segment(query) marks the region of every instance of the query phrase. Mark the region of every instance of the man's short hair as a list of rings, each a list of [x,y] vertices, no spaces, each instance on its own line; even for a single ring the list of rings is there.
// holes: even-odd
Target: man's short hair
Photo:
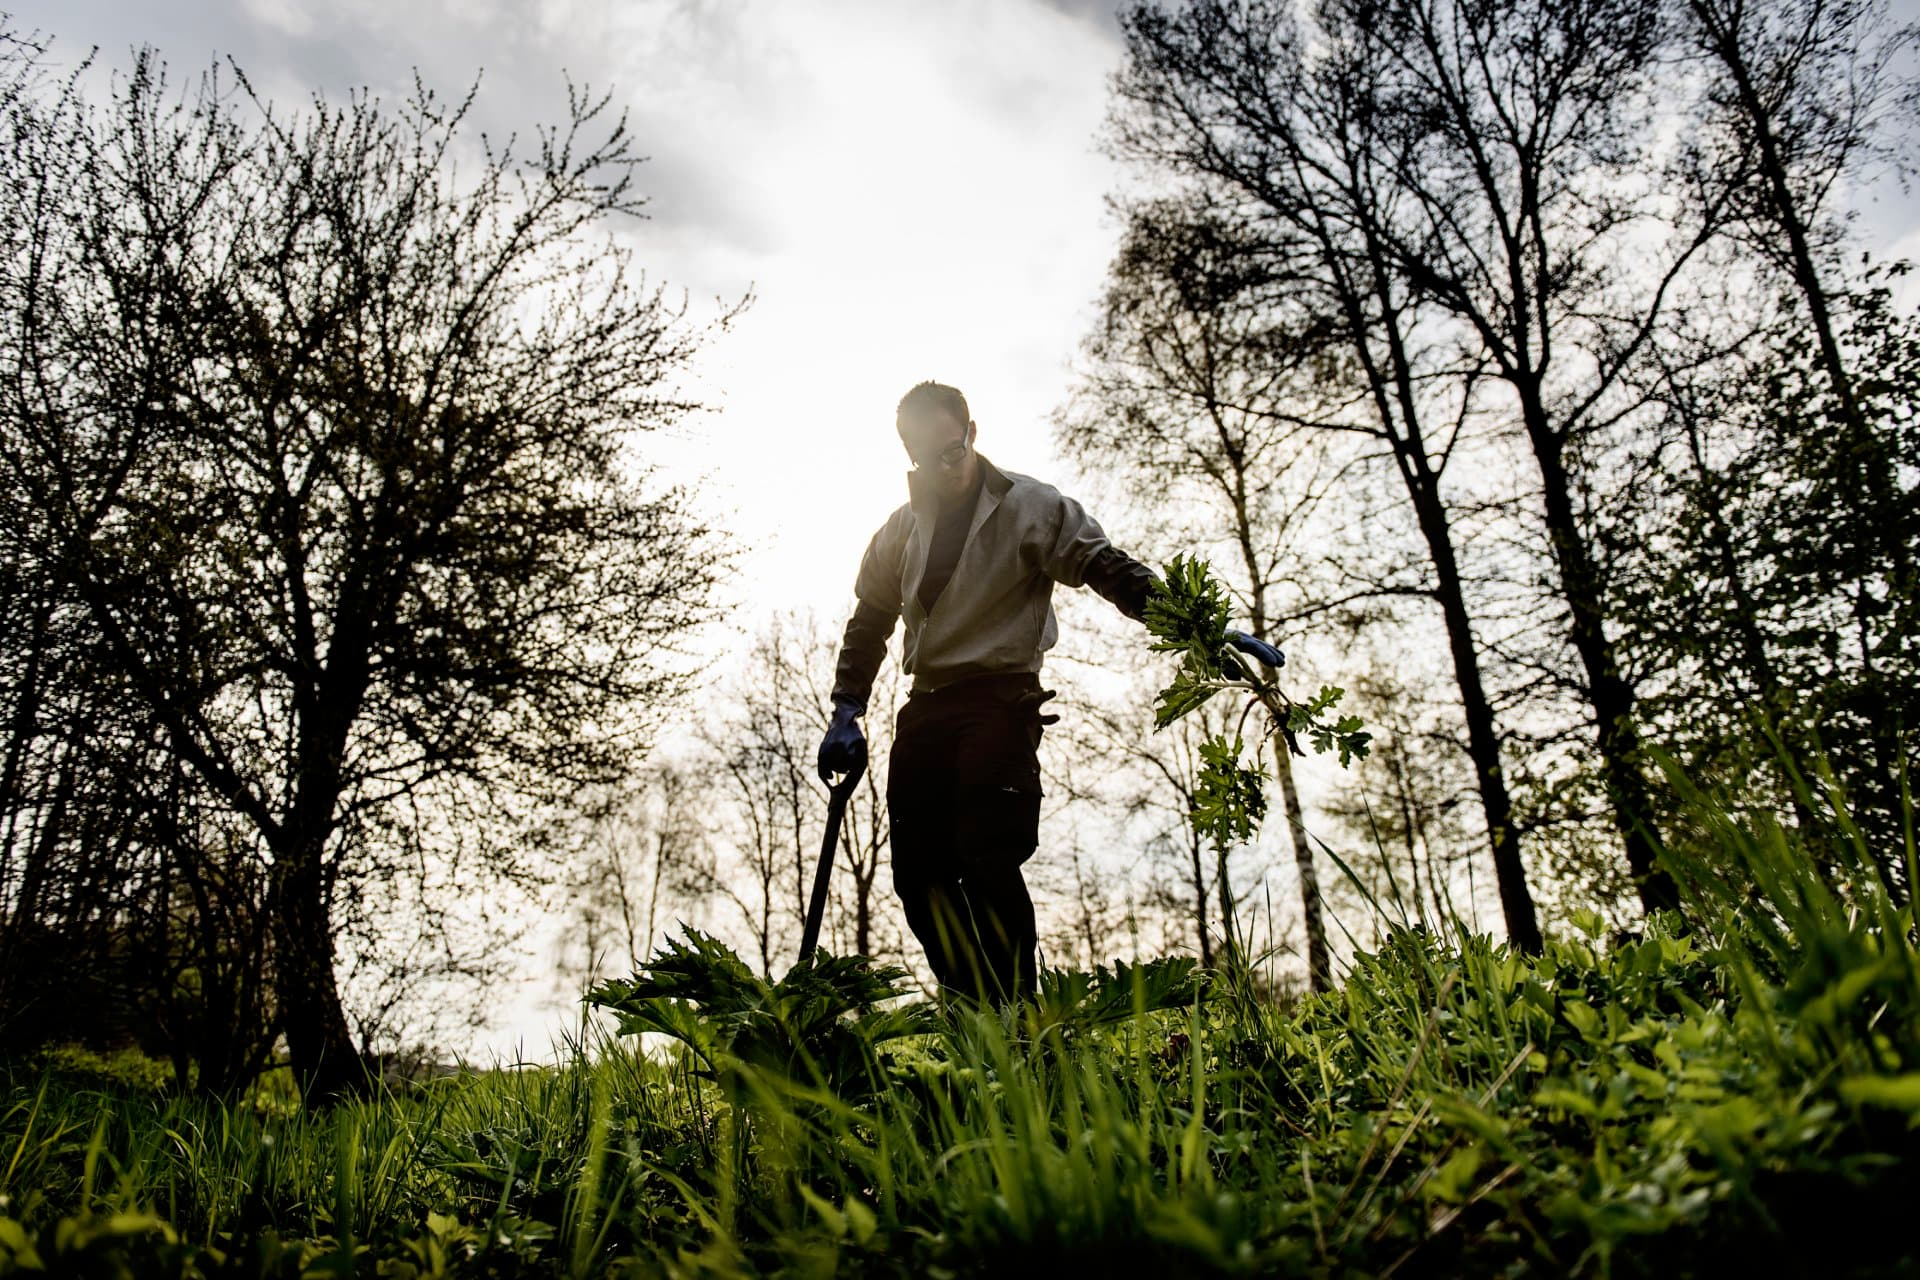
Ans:
[[[936,410],[950,411],[963,427],[971,421],[968,405],[964,395],[956,388],[929,380],[916,385],[900,400],[896,414],[896,426],[902,423],[911,415],[917,415]]]

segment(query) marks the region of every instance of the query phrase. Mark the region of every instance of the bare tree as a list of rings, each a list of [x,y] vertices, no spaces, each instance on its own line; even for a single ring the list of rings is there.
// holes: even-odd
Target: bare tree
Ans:
[[[733,856],[720,870],[714,889],[734,905],[752,934],[761,974],[774,978],[777,953],[798,936],[797,923],[804,919],[809,891],[809,834],[822,808],[821,791],[810,766],[815,741],[808,733],[819,717],[792,649],[808,640],[796,633],[791,619],[775,619],[734,666],[732,677],[719,691],[701,729],[711,772],[720,780],[726,808],[722,837]]]
[[[808,613],[775,615],[714,691],[704,732],[708,769],[720,783],[724,809],[718,837],[723,847],[711,889],[732,904],[750,930],[763,973],[774,974],[784,948],[797,942],[808,904],[824,826],[828,794],[814,772],[818,746],[828,722],[838,636]],[[897,696],[897,670],[889,666],[877,680],[870,705],[877,710],[868,733],[872,764],[850,800],[842,827],[824,935],[864,956],[898,953],[898,935],[880,919],[889,833],[884,791],[885,762],[891,739],[890,705]]]
[[[1118,475],[1140,504],[1165,504],[1169,496],[1193,499],[1202,509],[1188,520],[1231,550],[1222,572],[1247,612],[1250,635],[1279,641],[1273,598],[1278,580],[1293,571],[1294,550],[1319,494],[1311,470],[1320,459],[1303,445],[1298,422],[1278,405],[1319,351],[1310,336],[1289,351],[1266,313],[1232,305],[1247,277],[1224,281],[1215,271],[1230,257],[1218,251],[1224,228],[1204,219],[1184,220],[1176,207],[1139,207],[1114,267],[1102,327],[1088,344],[1091,361],[1080,396],[1058,420],[1060,444],[1084,469]],[[1276,738],[1273,756],[1299,876],[1311,983],[1323,990],[1332,975],[1316,870],[1286,744]],[[1235,257],[1242,272],[1257,269]]]
[[[1281,251],[1302,240],[1319,255],[1288,258],[1333,304],[1384,422],[1412,443],[1417,420],[1485,423],[1511,432],[1531,467],[1530,516],[1511,504],[1516,530],[1530,529],[1551,575],[1540,604],[1555,611],[1575,669],[1559,680],[1582,699],[1617,835],[1644,907],[1673,906],[1675,889],[1654,858],[1659,835],[1640,753],[1635,684],[1607,627],[1608,556],[1594,529],[1616,458],[1655,417],[1633,375],[1692,284],[1691,270],[1730,213],[1725,190],[1682,208],[1662,186],[1657,120],[1683,118],[1661,76],[1668,32],[1660,7],[1630,0],[1571,5],[1470,6],[1446,0],[1334,0],[1305,9],[1277,3],[1200,0],[1173,14],[1137,7],[1125,19],[1133,58],[1121,80],[1120,143],[1129,153],[1190,178],[1203,199],[1265,232]],[[1476,691],[1478,661],[1460,594],[1445,582],[1457,570],[1435,485],[1453,445],[1396,450],[1440,580],[1511,932],[1523,947],[1538,937],[1516,894],[1519,870],[1495,737]],[[1552,660],[1532,660],[1551,679]],[[1454,413],[1432,414],[1436,397]]]
[[[581,963],[562,966],[570,988],[598,977],[604,959],[637,970],[644,966],[674,913],[685,914],[702,899],[715,878],[713,829],[707,812],[713,798],[712,782],[698,766],[678,759],[655,758],[639,768],[595,822],[571,889],[578,931],[562,940],[562,954],[570,956],[578,943]]]
[[[361,1071],[333,969],[338,932],[396,882],[438,855],[521,876],[574,793],[617,777],[682,679],[674,648],[717,577],[720,546],[636,446],[687,409],[671,382],[700,338],[607,228],[639,208],[628,135],[599,99],[573,92],[567,119],[525,154],[488,145],[459,177],[450,162],[467,109],[422,90],[395,108],[366,95],[281,113],[211,73],[181,96],[145,53],[98,112],[71,89],[16,112],[0,198],[13,246],[0,269],[0,425],[10,514],[63,595],[76,602],[116,680],[163,732],[166,751],[244,824],[264,878],[274,993],[297,1072],[317,1098],[354,1088]]]
[[[1809,832],[1821,825],[1785,773],[1819,758],[1836,772],[1890,884],[1904,884],[1901,772],[1911,768],[1912,604],[1915,595],[1912,436],[1914,322],[1893,304],[1889,280],[1904,269],[1852,270],[1843,190],[1886,166],[1907,177],[1911,122],[1920,94],[1908,60],[1920,43],[1920,26],[1892,24],[1887,6],[1872,0],[1684,0],[1677,15],[1681,59],[1705,79],[1701,106],[1679,169],[1698,203],[1726,206],[1722,238],[1733,245],[1758,303],[1744,333],[1725,324],[1682,334],[1653,360],[1649,379],[1666,414],[1671,448],[1649,468],[1646,487],[1669,505],[1677,536],[1652,542],[1614,595],[1631,636],[1650,660],[1686,674],[1658,690],[1658,715],[1692,768],[1734,775]]]
[[[1884,0],[1683,0],[1683,45],[1708,69],[1709,81],[1701,117],[1685,159],[1701,202],[1728,206],[1724,234],[1737,237],[1753,256],[1791,279],[1814,331],[1818,360],[1847,423],[1859,424],[1861,410],[1842,349],[1834,278],[1846,231],[1835,200],[1838,185],[1874,160],[1897,161],[1891,113],[1920,106],[1920,90],[1898,72],[1898,59],[1920,42],[1920,25],[1891,26]]]
[[[1370,857],[1348,857],[1348,864],[1372,900],[1365,905],[1385,909],[1389,922],[1441,930],[1470,920],[1471,903],[1455,887],[1456,869],[1475,852],[1463,818],[1471,816],[1475,790],[1450,715],[1452,708],[1434,706],[1420,696],[1416,681],[1378,661],[1348,691],[1350,706],[1376,731],[1369,755],[1355,766],[1356,786],[1325,803],[1326,810]],[[1380,918],[1370,910],[1366,913],[1378,926]]]
[[[1606,563],[1582,508],[1595,492],[1608,434],[1633,421],[1632,368],[1658,329],[1689,264],[1718,228],[1722,210],[1712,204],[1679,221],[1644,181],[1656,166],[1644,123],[1653,117],[1661,34],[1656,8],[1631,0],[1575,6],[1521,4],[1485,12],[1441,0],[1405,0],[1377,18],[1348,7],[1337,11],[1340,36],[1368,50],[1374,70],[1363,99],[1381,122],[1372,141],[1408,212],[1386,224],[1388,266],[1426,290],[1483,351],[1519,419],[1536,470],[1543,521],[1570,643],[1579,663],[1617,829],[1645,908],[1676,907],[1677,892],[1654,858],[1660,835],[1640,756],[1635,687],[1622,665],[1606,622]],[[1611,264],[1631,249],[1641,270],[1621,273]]]
[[[1162,25],[1143,12],[1131,20],[1135,53],[1114,127],[1122,153],[1193,177],[1197,187],[1183,203],[1156,199],[1138,205],[1115,267],[1082,403],[1066,420],[1067,447],[1089,465],[1125,468],[1136,490],[1162,501],[1166,484],[1183,480],[1202,494],[1257,633],[1327,623],[1412,596],[1435,599],[1446,625],[1511,938],[1522,948],[1538,948],[1538,935],[1500,756],[1501,738],[1483,680],[1443,476],[1475,411],[1477,368],[1445,351],[1427,354],[1416,340],[1417,300],[1387,275],[1367,268],[1367,239],[1326,210],[1365,189],[1367,156],[1351,148],[1326,154],[1304,121],[1288,117],[1266,118],[1223,176],[1212,135],[1181,112],[1188,59],[1241,59],[1242,72],[1303,77],[1286,46],[1216,44],[1202,14],[1191,28]],[[1427,568],[1393,551],[1387,571],[1374,570],[1393,522],[1344,497],[1346,524],[1368,545],[1360,558],[1335,553],[1322,511],[1331,492],[1351,493],[1383,463],[1397,476],[1415,513]],[[1323,986],[1331,965],[1291,764],[1276,741],[1276,769],[1302,875],[1310,975]],[[1291,174],[1292,187],[1261,178],[1256,205],[1232,181]],[[1459,388],[1450,406],[1428,389],[1449,376]],[[1303,103],[1305,90],[1286,80],[1287,102]],[[1106,415],[1118,416],[1127,430],[1106,430]],[[1431,433],[1429,418],[1444,413],[1441,430]]]

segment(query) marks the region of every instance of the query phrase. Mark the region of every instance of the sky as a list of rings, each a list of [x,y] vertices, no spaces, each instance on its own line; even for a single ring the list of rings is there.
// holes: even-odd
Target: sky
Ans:
[[[1006,467],[1054,476],[1047,417],[1063,400],[1118,231],[1104,201],[1126,178],[1097,148],[1109,77],[1122,56],[1115,0],[974,0],[948,4],[869,0],[11,0],[17,24],[52,34],[68,58],[97,45],[105,62],[124,66],[131,46],[152,44],[182,73],[231,55],[269,96],[289,101],[362,87],[400,98],[417,70],[429,87],[457,95],[479,76],[478,122],[496,136],[562,115],[566,78],[607,89],[631,112],[651,217],[631,234],[652,277],[686,291],[696,319],[751,291],[754,300],[733,331],[707,347],[695,371],[697,392],[717,411],[694,422],[693,443],[674,458],[701,470],[715,517],[749,549],[728,603],[747,627],[774,607],[842,611],[865,539],[902,497],[905,462],[891,430],[893,404],[911,383],[931,377],[963,388],[980,425],[982,450]],[[1889,188],[1862,211],[1863,240],[1881,252],[1920,258],[1920,218],[1911,199]],[[1897,17],[1920,19],[1920,0],[1896,0]]]
[[[612,91],[650,162],[639,171],[650,218],[629,233],[650,276],[686,293],[696,320],[751,292],[753,301],[732,331],[706,346],[693,373],[694,390],[714,411],[695,420],[672,461],[701,473],[711,512],[748,549],[725,605],[744,631],[778,607],[843,612],[865,540],[903,496],[906,463],[891,429],[893,405],[910,384],[929,377],[962,387],[980,425],[980,448],[1002,465],[1060,480],[1048,440],[1048,416],[1063,400],[1119,230],[1105,203],[1127,177],[1097,146],[1110,76],[1122,57],[1115,0],[975,0],[949,4],[864,0],[11,0],[17,25],[51,34],[68,59],[98,45],[105,63],[123,66],[133,45],[154,45],[181,75],[231,55],[268,96],[289,102],[364,87],[391,99],[405,95],[415,74],[446,95],[480,81],[476,122],[495,136],[563,115],[567,79]],[[1877,252],[1920,259],[1920,218],[1910,197],[1889,187],[1861,209],[1862,240]],[[1895,0],[1896,17],[1920,20],[1920,0]]]
[[[686,293],[696,320],[751,291],[754,299],[732,332],[709,344],[694,371],[698,396],[718,411],[693,421],[694,445],[674,458],[702,470],[714,516],[749,548],[728,601],[748,630],[773,607],[842,612],[865,540],[903,496],[906,460],[892,431],[893,407],[909,385],[928,377],[962,387],[974,408],[983,452],[1018,471],[1049,472],[1048,415],[1061,400],[1116,236],[1103,202],[1121,178],[1096,147],[1108,76],[1122,52],[1110,2],[995,0],[935,5],[873,0],[292,0],[13,0],[16,24],[52,35],[68,60],[97,44],[104,62],[125,66],[131,46],[151,43],[180,75],[229,54],[270,97],[288,101],[365,86],[390,99],[404,95],[416,68],[429,86],[457,96],[480,74],[477,121],[495,136],[564,114],[566,78],[610,91],[631,114],[650,217],[630,234],[651,277]]]

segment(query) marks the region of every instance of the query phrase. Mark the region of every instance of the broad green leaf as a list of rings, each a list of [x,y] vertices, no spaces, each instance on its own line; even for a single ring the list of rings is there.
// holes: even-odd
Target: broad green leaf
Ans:
[[[1849,1102],[1912,1112],[1920,1112],[1920,1072],[1909,1072],[1898,1075],[1888,1076],[1872,1075],[1851,1077],[1840,1081],[1839,1090],[1842,1097]]]

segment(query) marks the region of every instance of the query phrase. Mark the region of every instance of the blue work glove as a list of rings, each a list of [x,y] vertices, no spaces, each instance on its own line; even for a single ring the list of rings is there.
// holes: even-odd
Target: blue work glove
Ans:
[[[817,769],[821,781],[831,785],[834,775],[851,773],[864,764],[867,757],[867,742],[856,719],[863,709],[851,703],[836,701],[829,726],[818,752]]]
[[[1259,639],[1238,631],[1228,630],[1226,634],[1226,641],[1235,649],[1254,658],[1272,669],[1278,669],[1284,666],[1285,660],[1284,654],[1275,647]]]

